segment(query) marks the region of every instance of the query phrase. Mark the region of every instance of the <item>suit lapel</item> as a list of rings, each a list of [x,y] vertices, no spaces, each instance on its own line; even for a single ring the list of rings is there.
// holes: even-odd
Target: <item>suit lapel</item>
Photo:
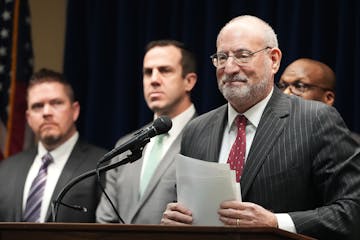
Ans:
[[[63,188],[72,178],[76,177],[75,173],[83,161],[82,160],[83,156],[82,151],[82,146],[80,141],[79,139],[71,153],[58,180],[51,198],[53,200],[55,200],[60,192]],[[52,201],[51,201],[47,212],[45,220],[50,222],[51,213]]]
[[[289,104],[286,98],[282,97],[282,93],[276,88],[274,88],[273,96],[271,98],[262,116],[253,141],[247,160],[245,165],[243,174],[241,179],[242,197],[246,199],[246,195],[252,184],[254,180],[265,160],[269,152],[273,147],[276,141],[283,130],[285,124],[287,120],[287,116],[289,115]]]
[[[130,215],[130,222],[132,221],[134,217],[145,203],[153,191],[154,191],[162,177],[167,170],[173,162],[174,160],[174,155],[180,151],[180,149],[181,133],[175,140],[172,144],[167,152],[162,159],[154,173],[154,175],[151,179],[143,195],[139,200],[138,204],[134,209],[134,210]],[[133,192],[139,194],[139,187],[138,185],[137,189],[138,190]],[[139,186],[139,184],[139,179],[138,181],[137,180]]]
[[[19,161],[17,172],[17,174],[15,186],[18,186],[18,189],[16,191],[16,196],[14,196],[15,206],[17,206],[15,209],[15,221],[22,221],[22,214],[23,200],[24,196],[23,196],[26,178],[27,178],[28,172],[31,166],[32,165],[36,155],[36,149],[34,148],[27,154],[22,159],[16,160]]]
[[[223,136],[225,126],[227,122],[227,104],[221,107],[214,116],[211,120],[209,125],[207,128],[208,133],[204,133],[204,135],[209,135],[208,142],[209,140],[207,148],[206,146],[205,148],[207,152],[205,153],[206,157],[202,160],[205,160],[213,162],[218,162],[221,149],[221,147]]]
[[[130,183],[127,183],[131,185],[128,189],[130,194],[132,195],[130,199],[134,203],[136,203],[135,207],[132,210],[127,217],[129,225],[131,223],[134,216],[138,210],[139,208],[140,201],[139,197],[140,191],[140,185],[141,169],[143,164],[144,158],[143,157],[137,161],[132,163],[127,167],[127,172],[128,170],[130,174],[131,172],[131,177],[132,179]],[[144,194],[146,194],[147,190],[146,190]],[[139,174],[134,174],[137,173]]]
[[[145,203],[147,198],[148,198],[155,189],[161,179],[161,178],[170,166],[174,161],[174,156],[178,153],[180,152],[181,142],[183,130],[182,130],[175,140],[171,145],[169,149],[161,160],[157,168],[154,173],[154,175],[151,179],[146,189],[145,190],[144,194],[139,200],[138,205],[134,208],[134,212],[130,213],[129,222],[133,222],[132,221],[134,217]],[[136,167],[141,168],[137,171],[135,171],[140,173],[139,175],[134,182],[136,182],[136,186],[134,186],[135,191],[133,191],[133,194],[137,194],[137,198],[138,197],[140,181],[141,169],[143,162],[143,156],[141,159],[141,163]],[[197,115],[196,112],[192,117],[193,120]]]

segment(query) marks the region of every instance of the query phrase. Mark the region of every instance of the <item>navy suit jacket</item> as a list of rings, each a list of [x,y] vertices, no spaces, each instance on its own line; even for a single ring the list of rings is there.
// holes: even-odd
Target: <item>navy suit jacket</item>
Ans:
[[[30,168],[37,153],[37,147],[26,151],[22,152],[7,159],[2,161],[0,165],[0,221],[5,222],[18,222],[22,221],[22,208],[24,187],[27,175]],[[95,210],[101,195],[97,182],[95,177],[90,177],[76,184],[64,197],[62,202],[72,205],[79,205],[87,208],[88,212],[82,212],[62,206],[59,207],[59,211],[57,217],[57,222],[95,222]],[[62,189],[69,181],[85,172],[96,168],[97,161],[106,153],[106,150],[94,146],[79,140],[78,140],[59,178],[51,198],[54,200]],[[51,206],[49,206],[46,217],[46,221],[52,221]]]
[[[275,87],[273,94],[266,107],[262,116],[246,161],[241,180],[242,200],[255,203],[275,213],[288,213],[294,222],[297,232],[321,239],[356,239],[360,236],[359,232],[360,220],[360,151],[356,142],[351,136],[341,117],[335,109],[319,102],[304,100],[298,97],[285,95]],[[227,120],[227,104],[195,119],[187,125],[182,138],[181,154],[206,161],[218,162],[224,130]]]

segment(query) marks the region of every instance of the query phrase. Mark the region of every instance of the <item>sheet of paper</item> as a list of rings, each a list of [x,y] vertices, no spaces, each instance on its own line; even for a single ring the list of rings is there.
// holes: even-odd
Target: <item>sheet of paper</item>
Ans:
[[[178,201],[191,210],[193,214],[193,225],[218,226],[222,226],[223,224],[219,219],[218,210],[221,202],[228,200],[241,200],[240,184],[235,181],[235,172],[230,169],[228,164],[221,164],[212,162],[208,162],[188,157],[179,154],[175,157],[176,165],[177,189]]]

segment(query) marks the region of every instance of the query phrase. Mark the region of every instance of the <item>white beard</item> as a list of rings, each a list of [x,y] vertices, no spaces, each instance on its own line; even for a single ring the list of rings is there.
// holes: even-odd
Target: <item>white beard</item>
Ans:
[[[222,85],[218,84],[218,88],[223,95],[226,100],[231,103],[235,106],[247,106],[252,107],[250,106],[255,105],[251,103],[256,103],[265,97],[264,95],[267,91],[268,85],[268,80],[262,79],[258,82],[253,85],[244,85],[248,82],[247,78],[245,81],[243,78],[237,77],[233,77],[235,78],[243,79],[244,84],[242,87],[236,86],[231,86],[226,84]],[[224,76],[220,81],[221,83],[225,79],[229,78],[228,76]]]

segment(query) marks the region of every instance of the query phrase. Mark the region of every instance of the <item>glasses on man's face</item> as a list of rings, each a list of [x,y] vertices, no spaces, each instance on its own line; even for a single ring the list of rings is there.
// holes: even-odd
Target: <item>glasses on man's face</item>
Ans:
[[[248,63],[255,54],[268,49],[271,49],[271,47],[266,47],[257,51],[252,52],[248,50],[239,50],[234,52],[233,55],[230,55],[226,53],[222,52],[216,53],[210,56],[210,57],[212,60],[213,65],[218,68],[224,67],[229,57],[233,57],[234,61],[238,64],[241,64]]]
[[[324,91],[333,91],[330,89],[321,87],[316,85],[304,83],[299,81],[297,81],[290,83],[281,81],[277,83],[278,88],[282,91],[285,91],[288,87],[292,93],[296,95],[301,95],[307,91],[312,88],[316,88],[320,89]]]

